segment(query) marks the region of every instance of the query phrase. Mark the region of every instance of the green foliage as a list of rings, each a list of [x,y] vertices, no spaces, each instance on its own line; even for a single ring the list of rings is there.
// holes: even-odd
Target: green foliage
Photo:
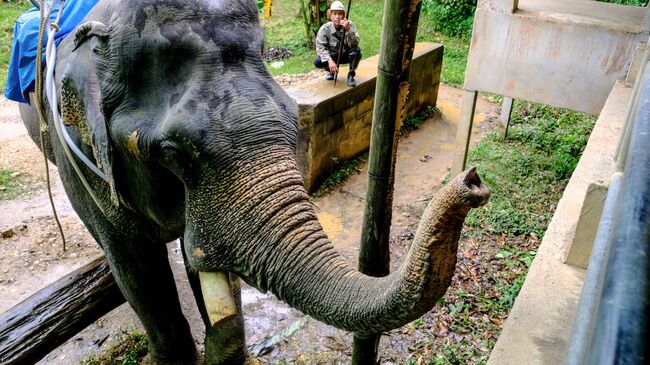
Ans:
[[[473,23],[473,18],[477,3],[476,0],[424,0],[422,6],[422,12],[424,16],[430,18],[434,25],[434,29],[442,32],[447,35],[453,36],[470,37]]]
[[[411,322],[411,326],[414,328],[418,328],[424,325],[424,321],[423,317],[421,317]]]
[[[340,163],[338,159],[332,158],[338,166],[331,175],[327,177],[325,181],[321,184],[314,194],[316,196],[321,196],[325,194],[335,187],[339,185],[354,173],[359,172],[358,165],[367,160],[368,154],[366,153],[362,155],[350,160]]]
[[[448,36],[435,31],[435,23],[430,19],[423,15],[420,19],[417,41],[440,43],[444,45],[443,66],[441,72],[441,82],[451,85],[463,86],[464,81],[464,76],[469,50],[469,38],[465,37],[458,37]]]
[[[482,209],[472,210],[467,219],[467,224],[473,227],[482,227],[493,233],[512,235],[519,235],[532,232],[540,236],[544,233],[554,210],[554,205],[558,200],[575,167],[586,144],[595,120],[592,116],[567,110],[528,103],[516,103],[507,140],[503,141],[495,131],[489,134],[469,153],[468,166],[477,166],[485,184],[492,190],[491,202]]]
[[[269,67],[272,75],[303,73],[314,70],[313,61],[315,57],[315,51],[311,48],[311,44],[305,40],[305,33],[303,20],[299,10],[301,5],[299,0],[274,1],[272,18],[268,20],[263,20],[262,24],[266,31],[266,48],[288,48],[294,55],[288,59],[283,60],[283,65],[278,68]],[[443,67],[441,77],[443,83],[454,85],[462,85],[469,47],[469,37],[459,38],[444,35],[436,31],[436,23],[434,17],[430,16],[423,11],[420,17],[417,37],[416,41],[424,41],[441,43],[445,46]],[[383,2],[368,0],[355,0],[352,7],[350,17],[355,24],[360,34],[363,59],[379,54],[380,49],[383,15]]]
[[[304,73],[314,70],[313,61],[315,57],[315,52],[309,42],[305,38],[304,22],[299,10],[301,5],[299,0],[274,1],[273,10],[273,15],[270,19],[261,21],[266,33],[266,48],[288,48],[292,53],[292,57],[282,61],[282,67],[268,67],[273,75]],[[469,50],[469,37],[460,38],[448,36],[436,31],[436,19],[423,11],[420,17],[417,37],[416,41],[438,42],[445,46],[443,67],[441,73],[441,81],[446,84],[457,85],[463,85],[465,67]],[[363,59],[379,54],[380,49],[383,15],[383,2],[368,0],[355,0],[352,7],[350,17],[355,24],[360,34]]]
[[[321,25],[326,23],[329,19],[327,18],[328,0],[303,0],[308,2],[308,6],[309,18],[308,22],[310,31],[314,39]]]
[[[145,334],[136,330],[130,330],[124,333],[125,335],[121,342],[98,357],[92,357],[81,362],[84,365],[138,365],[147,354],[147,346],[148,342]]]
[[[566,179],[570,177],[586,144],[594,122],[593,117],[580,113],[573,112],[567,109],[551,108],[539,104],[525,103],[517,108],[512,119],[512,124],[519,124],[519,128],[514,128],[508,138],[514,141],[518,141],[531,147],[538,151],[550,154],[550,170],[558,180]]]
[[[277,68],[269,67],[270,71],[273,75],[305,73],[314,70],[313,61],[316,55],[311,43],[305,39],[305,25],[300,10],[300,0],[287,0],[273,2],[273,15],[270,19],[261,21],[266,33],[265,48],[288,48],[294,55],[288,59],[283,60],[283,65]],[[363,58],[371,57],[379,53],[381,34],[381,27],[383,15],[383,2],[371,0],[355,0],[350,11],[350,18],[354,23],[361,37],[360,46],[362,48]]]
[[[32,6],[29,1],[19,1],[13,0],[0,2],[0,85],[3,93],[6,81],[8,66],[10,58],[13,35],[14,24],[17,17]]]
[[[278,68],[269,67],[273,75],[303,73],[314,70],[313,61],[315,53],[310,42],[305,39],[305,32],[303,19],[300,13],[300,0],[274,1],[273,8],[273,16],[269,19],[261,19],[261,23],[266,32],[266,48],[288,48],[294,56],[283,61],[283,65]],[[442,83],[454,85],[462,85],[469,46],[469,39],[451,37],[436,32],[436,19],[426,12],[426,5],[423,5],[423,11],[420,17],[417,41],[427,41],[441,43],[445,46],[444,60],[441,78]],[[353,3],[350,17],[355,23],[361,35],[361,46],[365,59],[379,53],[382,30],[383,10],[383,2],[371,0],[358,0]],[[0,2],[0,85],[4,86],[10,54],[11,41],[15,19],[23,12],[31,7],[30,1],[22,1]]]
[[[411,132],[418,129],[424,121],[433,116],[440,116],[441,114],[440,110],[436,107],[428,106],[415,115],[406,119],[403,123],[400,130],[400,135],[406,135]]]

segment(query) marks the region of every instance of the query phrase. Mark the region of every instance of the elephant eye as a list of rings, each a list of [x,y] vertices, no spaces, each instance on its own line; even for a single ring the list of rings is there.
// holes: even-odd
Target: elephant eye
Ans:
[[[194,174],[193,165],[191,161],[188,157],[178,145],[172,142],[164,142],[160,145],[161,155],[161,163],[186,184],[192,184],[194,180]]]

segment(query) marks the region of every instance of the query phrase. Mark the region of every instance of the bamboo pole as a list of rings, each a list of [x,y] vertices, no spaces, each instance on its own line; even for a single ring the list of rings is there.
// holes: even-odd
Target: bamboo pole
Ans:
[[[311,48],[314,48],[313,34],[311,34],[310,28],[309,24],[310,24],[306,9],[304,2],[306,0],[300,0],[300,11],[302,15],[305,28],[306,39],[308,43],[309,43]]]
[[[359,259],[359,270],[365,274],[378,277],[389,275],[389,255],[388,244],[392,213],[394,170],[399,132],[402,123],[409,86],[409,76],[421,6],[421,0],[385,0],[380,53],[376,85],[368,169],[368,185]],[[355,333],[353,351],[352,364],[376,364],[380,334],[369,336],[361,336]]]

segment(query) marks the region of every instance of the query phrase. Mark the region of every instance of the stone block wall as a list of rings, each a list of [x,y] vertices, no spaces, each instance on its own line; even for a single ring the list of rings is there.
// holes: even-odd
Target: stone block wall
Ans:
[[[347,69],[341,68],[336,88],[332,82],[321,78],[286,90],[289,95],[298,103],[300,112],[298,124],[297,159],[307,190],[311,192],[315,190],[320,182],[333,171],[339,162],[353,158],[368,150],[369,146],[373,111],[378,55],[370,58],[362,60],[357,72],[357,86],[351,89],[345,85]],[[410,90],[406,110],[406,117],[412,116],[427,106],[435,106],[436,102],[442,63],[443,45],[431,43],[416,43],[410,77]]]

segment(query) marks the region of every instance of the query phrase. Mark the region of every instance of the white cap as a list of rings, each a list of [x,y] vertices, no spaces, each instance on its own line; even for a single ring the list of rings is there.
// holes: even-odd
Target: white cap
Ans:
[[[336,10],[344,11],[345,13],[345,9],[344,6],[342,2],[337,0],[337,1],[332,2],[331,6],[330,4],[330,9],[331,11]]]

